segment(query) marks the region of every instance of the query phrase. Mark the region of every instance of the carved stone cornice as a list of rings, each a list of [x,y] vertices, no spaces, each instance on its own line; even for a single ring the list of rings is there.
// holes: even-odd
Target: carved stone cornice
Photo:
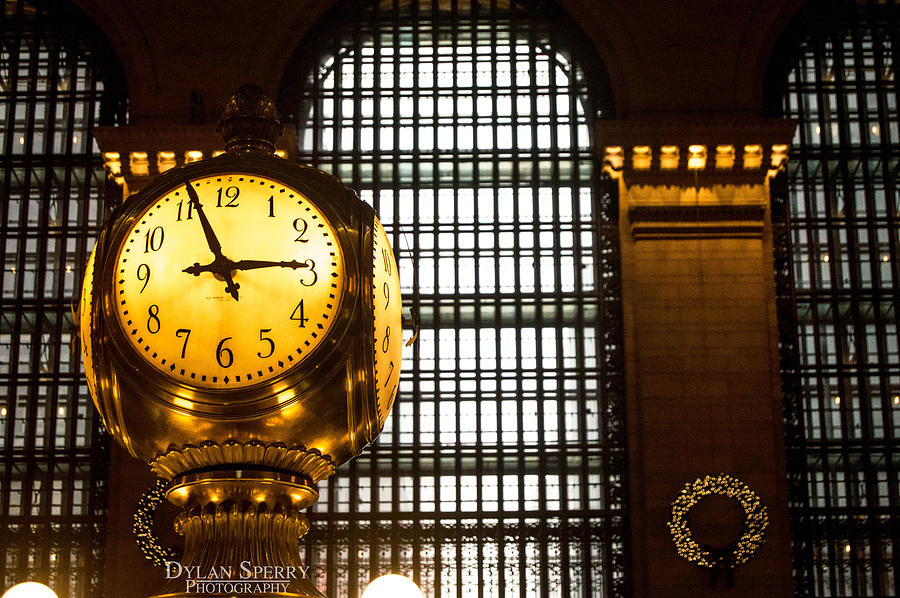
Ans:
[[[723,115],[702,118],[677,113],[663,117],[641,119],[599,120],[596,124],[596,149],[607,167],[622,174],[626,185],[674,185],[684,187],[704,187],[727,184],[761,184],[770,169],[779,167],[786,159],[796,123],[786,119],[768,119]]]
[[[158,456],[151,464],[151,470],[160,477],[168,480],[188,472],[219,467],[255,467],[297,473],[307,477],[314,484],[331,476],[335,470],[334,462],[316,450],[298,446],[291,448],[278,444],[267,445],[261,442],[252,441],[245,443],[235,442],[227,442],[221,445],[211,440],[198,446],[188,445],[180,447],[170,447],[166,453]]]
[[[215,125],[157,125],[102,126],[93,128],[93,134],[99,146],[105,165],[117,182],[122,186],[126,196],[141,190],[153,178],[171,168],[214,156],[224,151],[224,140]],[[297,161],[297,134],[295,125],[285,126],[284,134],[276,141],[276,154],[291,161]]]

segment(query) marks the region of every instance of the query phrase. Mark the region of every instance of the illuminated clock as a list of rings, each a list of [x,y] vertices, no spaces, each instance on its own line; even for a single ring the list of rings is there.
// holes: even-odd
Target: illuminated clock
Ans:
[[[288,467],[274,452],[240,456],[207,448],[236,442],[294,447],[316,457],[299,465],[314,480],[321,459],[333,467],[360,453],[382,430],[398,391],[403,340],[399,272],[385,232],[371,207],[332,175],[239,145],[223,155],[169,170],[127,200],[112,215],[101,231],[86,273],[80,308],[82,346],[89,387],[105,424],[131,454],[150,463],[173,450],[189,453],[178,467],[209,467],[229,459],[261,459],[276,469]],[[191,446],[203,453],[203,466]]]
[[[268,381],[309,358],[328,335],[337,314],[344,289],[344,262],[334,228],[313,201],[301,192],[273,178],[257,174],[236,172],[187,178],[156,196],[131,222],[118,244],[115,265],[114,301],[118,323],[136,354],[163,374],[188,385],[211,389],[238,389]]]

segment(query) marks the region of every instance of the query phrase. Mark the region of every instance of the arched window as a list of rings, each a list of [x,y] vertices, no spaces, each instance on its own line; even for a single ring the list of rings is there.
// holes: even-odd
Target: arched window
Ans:
[[[418,336],[404,357],[400,394],[382,437],[369,451],[330,479],[311,518],[308,562],[329,596],[356,596],[371,578],[390,571],[413,576],[430,597],[617,596],[624,593],[625,501],[623,406],[615,186],[602,181],[594,160],[591,129],[596,118],[613,116],[604,70],[575,27],[551,2],[385,0],[379,4],[342,1],[297,51],[280,93],[280,111],[296,116],[301,161],[335,174],[376,207],[398,256],[409,330]]]
[[[105,178],[91,130],[101,120],[111,125],[125,105],[122,71],[98,29],[68,3],[8,0],[0,17],[0,226],[0,466],[0,521],[0,588],[30,580],[48,583],[60,596],[90,598],[101,595],[108,453],[84,380],[71,304],[80,290],[83,267],[106,211],[101,200]]]
[[[781,114],[799,121],[787,175],[788,186],[776,191],[773,215],[783,201],[775,254],[781,256],[779,287],[786,407],[788,466],[790,475],[796,588],[799,596],[900,596],[900,589],[900,359],[897,324],[900,251],[898,160],[900,153],[900,119],[898,115],[897,55],[900,48],[900,11],[894,3],[809,2],[783,36],[769,68],[767,93],[773,115]]]

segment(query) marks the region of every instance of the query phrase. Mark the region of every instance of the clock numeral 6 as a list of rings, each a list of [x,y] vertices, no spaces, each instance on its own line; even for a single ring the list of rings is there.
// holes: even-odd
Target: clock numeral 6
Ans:
[[[159,308],[157,304],[151,304],[148,309],[149,316],[147,322],[147,329],[149,333],[154,334],[158,333],[161,327],[161,323],[159,317],[158,318]]]
[[[232,351],[223,345],[233,337],[225,337],[219,343],[216,350],[216,357],[217,363],[223,368],[229,368],[233,363],[234,356]],[[228,360],[223,362],[223,356]]]
[[[267,342],[269,345],[269,349],[268,353],[264,355],[260,352],[257,352],[258,357],[264,359],[270,357],[274,353],[275,347],[275,343],[271,338],[263,336],[265,332],[266,333],[271,332],[271,329],[260,329],[260,341]]]

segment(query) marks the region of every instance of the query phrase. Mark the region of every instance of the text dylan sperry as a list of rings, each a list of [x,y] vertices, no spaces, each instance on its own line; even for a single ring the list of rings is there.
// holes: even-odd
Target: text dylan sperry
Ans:
[[[175,561],[165,561],[166,579],[176,579],[185,577],[187,593],[209,591],[215,591],[210,585],[221,591],[239,593],[255,593],[271,591],[284,591],[292,579],[306,578],[310,567],[278,566],[258,566],[249,561],[242,561],[236,571],[233,566],[217,566],[201,571],[200,566],[185,566]]]

